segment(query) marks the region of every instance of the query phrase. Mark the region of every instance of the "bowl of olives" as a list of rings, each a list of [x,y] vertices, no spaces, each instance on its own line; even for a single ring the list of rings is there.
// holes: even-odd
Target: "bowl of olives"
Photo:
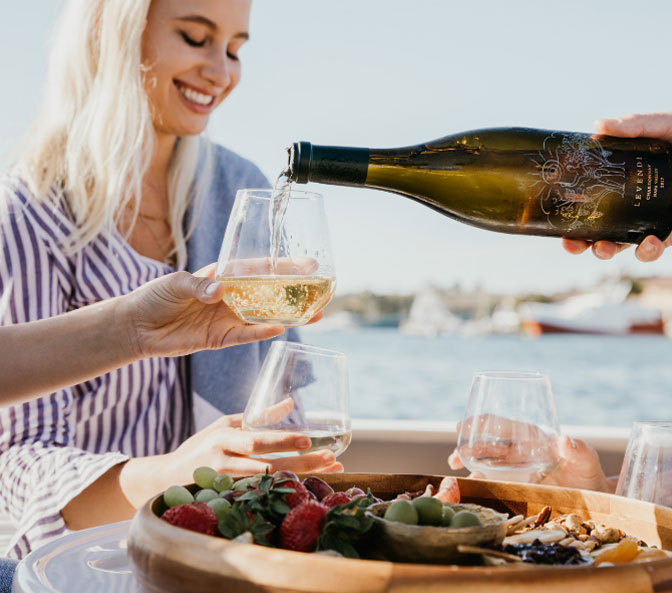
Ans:
[[[492,543],[501,544],[506,534],[506,526],[507,515],[481,505],[462,503],[444,503],[433,497],[423,496],[408,500],[397,500],[375,504],[370,507],[368,513],[374,520],[371,530],[371,541],[379,554],[392,561],[405,562],[465,564],[473,563],[473,557],[458,552],[458,545],[482,545]]]

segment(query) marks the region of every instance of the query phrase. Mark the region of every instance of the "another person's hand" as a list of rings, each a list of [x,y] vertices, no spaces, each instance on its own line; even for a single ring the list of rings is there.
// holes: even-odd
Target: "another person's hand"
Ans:
[[[152,281],[140,287],[125,297],[119,310],[119,322],[128,326],[126,334],[138,358],[153,356],[176,356],[189,354],[198,350],[217,349],[272,338],[282,334],[285,328],[279,325],[252,325],[240,320],[222,300],[224,287],[213,279],[214,263],[193,275],[186,272],[177,272]],[[320,312],[310,322],[315,322],[323,316]]]
[[[659,139],[672,142],[672,111],[660,113],[646,114],[637,114],[615,119],[600,119],[595,122],[595,129],[600,134],[621,137],[639,137]],[[579,254],[591,247],[594,255],[600,259],[607,260],[630,246],[629,244],[622,244],[605,241],[592,242],[581,240],[563,239],[563,246],[568,253]],[[661,256],[666,248],[672,245],[672,233],[664,242],[654,236],[648,236],[636,247],[635,254],[640,261],[649,262],[656,260]]]
[[[542,484],[609,492],[613,492],[616,484],[604,474],[596,451],[581,440],[562,435],[556,441],[560,462],[556,467],[538,482]],[[455,449],[448,458],[448,463],[452,470],[465,468],[458,453]],[[477,474],[472,474],[471,477],[482,477]]]

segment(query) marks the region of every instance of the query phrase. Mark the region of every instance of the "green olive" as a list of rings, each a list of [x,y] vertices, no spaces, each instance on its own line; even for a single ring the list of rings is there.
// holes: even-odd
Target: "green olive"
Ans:
[[[442,521],[442,517],[443,505],[440,500],[429,496],[421,496],[412,500],[412,504],[417,511],[419,524],[426,525],[441,525]]]
[[[442,514],[442,526],[450,526],[452,519],[456,513],[454,509],[447,505],[443,505]]]
[[[390,505],[385,512],[384,519],[397,522],[414,525],[418,523],[418,512],[411,502],[404,500],[397,500],[390,504]]]
[[[480,526],[482,525],[481,521],[478,515],[470,511],[464,510],[455,513],[451,521],[451,527],[458,528]]]

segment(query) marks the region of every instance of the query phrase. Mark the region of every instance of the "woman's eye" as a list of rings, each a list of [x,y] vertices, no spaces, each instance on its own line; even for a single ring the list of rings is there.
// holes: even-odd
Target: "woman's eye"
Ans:
[[[203,47],[205,44],[205,40],[201,41],[197,41],[190,37],[185,32],[181,32],[181,35],[186,43],[191,46],[194,47]]]
[[[238,61],[239,59],[238,55],[231,52],[227,52],[227,55],[230,59]]]

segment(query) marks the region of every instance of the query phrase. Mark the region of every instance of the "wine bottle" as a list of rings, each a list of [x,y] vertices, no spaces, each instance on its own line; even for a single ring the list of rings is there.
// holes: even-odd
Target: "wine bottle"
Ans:
[[[293,183],[313,182],[388,190],[411,198],[461,222],[489,230],[509,233],[637,243],[650,233],[664,240],[672,230],[672,145],[660,140],[624,138],[526,128],[490,128],[460,133],[419,145],[392,149],[351,148],[313,145],[307,142],[294,143],[289,149],[289,165],[284,173]]]

